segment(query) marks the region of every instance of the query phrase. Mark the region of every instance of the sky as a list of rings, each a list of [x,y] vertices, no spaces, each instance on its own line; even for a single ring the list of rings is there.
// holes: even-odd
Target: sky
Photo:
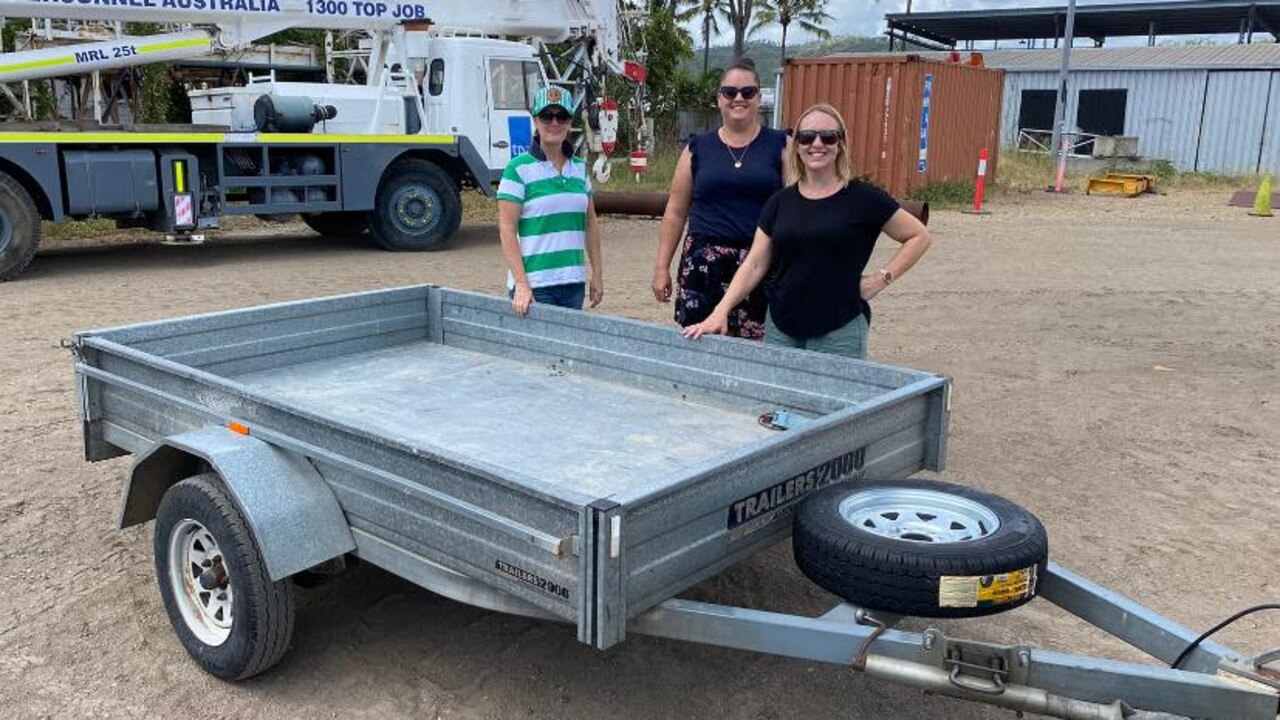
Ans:
[[[828,0],[827,12],[836,19],[829,29],[836,35],[882,36],[884,29],[884,15],[891,13],[900,13],[906,11],[906,0]],[[1026,7],[1065,7],[1065,0],[912,0],[912,12],[934,12]],[[1120,2],[1139,2],[1143,0],[1077,0],[1077,6],[1116,4]],[[804,42],[811,39],[793,25],[788,34],[788,42]],[[1108,45],[1145,44],[1146,37],[1127,42],[1124,38],[1108,39]],[[772,27],[769,31],[760,33],[759,37],[776,41],[780,38],[780,30]],[[717,44],[728,44],[732,42],[732,33],[722,33]],[[697,23],[692,23],[691,30],[697,38],[698,27]],[[720,27],[725,28],[726,23],[722,22]]]

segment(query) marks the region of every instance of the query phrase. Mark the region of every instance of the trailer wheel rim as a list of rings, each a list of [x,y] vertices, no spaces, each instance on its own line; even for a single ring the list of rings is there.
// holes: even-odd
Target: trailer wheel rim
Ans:
[[[904,488],[869,488],[852,494],[840,503],[838,511],[845,521],[865,532],[900,541],[929,544],[949,544],[967,542],[987,537],[996,532],[1000,525],[999,517],[985,505],[960,496],[931,490]]]
[[[406,234],[419,235],[431,232],[439,222],[441,203],[439,195],[427,185],[422,183],[409,183],[395,190],[391,199],[392,215],[391,219],[397,230]]]
[[[218,646],[224,643],[230,635],[233,623],[233,586],[223,563],[223,552],[214,536],[200,522],[185,518],[172,529],[169,540],[169,580],[174,598],[185,624],[200,642],[210,646]],[[201,576],[211,572],[215,578],[220,576],[216,588],[206,589],[201,583]]]

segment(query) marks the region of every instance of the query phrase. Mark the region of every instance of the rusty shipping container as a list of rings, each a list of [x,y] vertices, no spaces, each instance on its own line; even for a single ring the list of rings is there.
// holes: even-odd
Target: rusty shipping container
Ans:
[[[853,55],[788,60],[783,77],[780,127],[790,127],[805,108],[824,101],[838,108],[848,124],[851,158],[856,175],[867,177],[900,199],[929,184],[946,181],[972,181],[976,175],[979,152],[984,146],[990,152],[986,178],[993,180],[996,172],[1004,76],[1001,70],[924,59],[915,54]]]

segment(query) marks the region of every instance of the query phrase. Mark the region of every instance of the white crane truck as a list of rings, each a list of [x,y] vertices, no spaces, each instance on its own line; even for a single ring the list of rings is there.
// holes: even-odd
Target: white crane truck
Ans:
[[[531,142],[530,97],[548,79],[539,58],[541,44],[577,40],[580,64],[618,69],[619,25],[615,0],[468,0],[443,7],[407,0],[0,0],[0,16],[161,23],[183,27],[176,32],[0,55],[0,83],[64,76],[232,51],[285,28],[361,29],[373,34],[366,85],[282,82],[262,77],[244,87],[191,90],[192,125],[107,129],[0,123],[0,281],[16,278],[29,265],[41,241],[41,222],[99,217],[176,236],[191,236],[217,226],[221,216],[299,214],[310,227],[323,234],[359,234],[367,228],[378,246],[392,251],[437,249],[455,233],[461,218],[461,190],[471,187],[487,194],[507,161]]]

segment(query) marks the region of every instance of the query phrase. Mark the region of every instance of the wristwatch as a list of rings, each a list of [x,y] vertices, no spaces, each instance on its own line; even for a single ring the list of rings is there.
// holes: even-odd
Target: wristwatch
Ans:
[[[886,286],[890,285],[894,280],[894,276],[892,272],[885,268],[881,268],[879,272]]]

